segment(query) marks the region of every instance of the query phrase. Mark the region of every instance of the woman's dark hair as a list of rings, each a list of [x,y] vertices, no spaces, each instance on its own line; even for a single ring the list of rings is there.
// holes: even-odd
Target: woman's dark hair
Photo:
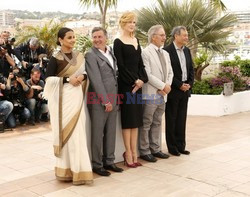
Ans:
[[[57,43],[55,44],[60,45],[59,38],[64,39],[65,36],[67,32],[68,32],[72,31],[73,33],[73,30],[69,28],[65,27],[63,27],[58,31],[57,38]]]

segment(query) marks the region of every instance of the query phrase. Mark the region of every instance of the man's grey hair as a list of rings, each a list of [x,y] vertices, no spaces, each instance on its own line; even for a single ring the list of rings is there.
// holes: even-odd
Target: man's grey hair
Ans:
[[[180,35],[181,34],[181,30],[187,31],[186,27],[184,26],[177,26],[175,27],[174,27],[171,33],[171,37],[174,39],[175,39],[175,35]]]
[[[153,35],[154,35],[161,29],[165,30],[163,29],[165,28],[161,25],[155,25],[151,27],[148,31],[148,43],[151,43],[152,41],[152,39]]]
[[[103,31],[104,35],[107,37],[108,37],[107,32],[107,30],[101,27],[94,27],[92,30],[91,34],[94,35],[92,34],[98,31]]]
[[[40,43],[39,42],[38,38],[34,37],[32,37],[29,42],[30,45],[33,46],[39,46]]]

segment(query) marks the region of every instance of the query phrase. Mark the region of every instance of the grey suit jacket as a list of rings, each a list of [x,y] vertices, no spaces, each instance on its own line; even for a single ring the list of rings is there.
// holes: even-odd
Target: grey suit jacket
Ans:
[[[157,94],[160,98],[160,95],[158,95],[157,90],[162,90],[165,86],[166,84],[171,85],[172,83],[173,76],[173,72],[169,55],[164,49],[163,52],[166,64],[167,76],[164,76],[161,63],[158,55],[155,48],[154,48],[153,44],[149,44],[142,52],[142,57],[148,77],[148,83],[144,84],[142,88],[143,94],[150,95],[155,95]],[[167,95],[163,97],[166,102],[167,99]],[[151,97],[145,97],[146,100]]]
[[[85,57],[86,61],[86,69],[88,77],[89,77],[90,83],[88,90],[88,102],[87,100],[88,107],[92,107],[94,109],[99,109],[103,110],[106,103],[111,102],[115,111],[116,108],[117,98],[116,98],[118,90],[117,79],[117,64],[115,56],[114,56],[112,50],[111,53],[114,63],[114,69],[111,65],[109,61],[97,48],[93,47],[86,53]]]

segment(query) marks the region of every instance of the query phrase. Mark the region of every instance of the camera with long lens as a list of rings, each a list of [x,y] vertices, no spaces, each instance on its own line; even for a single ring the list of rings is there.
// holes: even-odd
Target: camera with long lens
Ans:
[[[13,112],[14,114],[18,114],[22,112],[24,108],[23,104],[22,103],[19,98],[19,92],[18,87],[16,88],[12,87],[11,92],[11,100],[13,104],[14,108],[13,107]]]
[[[19,78],[23,77],[23,73],[21,69],[20,68],[19,72],[13,72],[13,73],[15,80],[17,76]]]

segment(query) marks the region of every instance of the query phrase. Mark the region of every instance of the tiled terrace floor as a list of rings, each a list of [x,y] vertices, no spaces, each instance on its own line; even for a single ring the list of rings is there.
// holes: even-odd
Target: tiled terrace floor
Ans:
[[[187,130],[187,149],[191,151],[191,156],[170,157],[168,160],[159,160],[155,163],[147,163],[142,161],[144,167],[139,167],[135,169],[131,169],[125,168],[122,163],[117,164],[126,170],[122,173],[112,173],[110,177],[105,177],[95,176],[94,184],[85,186],[74,186],[70,183],[63,183],[55,180],[53,169],[55,160],[52,151],[52,135],[49,124],[35,126],[35,127],[28,126],[19,128],[14,131],[8,131],[0,135],[0,196],[11,197],[31,197],[35,196],[58,197],[78,197],[82,196],[93,197],[128,197],[132,196],[136,197],[169,196],[173,197],[212,196],[224,197],[237,196],[250,196],[250,112],[216,118],[214,117],[188,117]],[[166,152],[166,146],[164,143],[162,151]]]

